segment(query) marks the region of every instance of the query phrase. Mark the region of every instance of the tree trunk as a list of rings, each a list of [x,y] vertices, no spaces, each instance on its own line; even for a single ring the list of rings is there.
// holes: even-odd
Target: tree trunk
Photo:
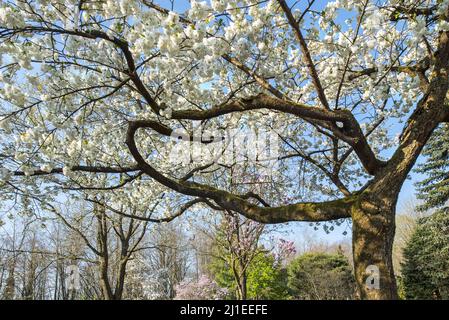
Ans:
[[[449,38],[447,33],[440,33],[439,50],[433,74],[429,83],[427,92],[418,103],[416,109],[410,117],[400,137],[400,146],[385,166],[375,176],[370,186],[359,194],[358,199],[351,209],[351,213],[353,224],[353,250],[355,275],[359,293],[361,299],[398,299],[392,260],[392,251],[395,229],[395,210],[399,193],[404,182],[430,136],[438,124],[448,119],[449,115],[445,101],[449,86],[448,76],[449,72]]]
[[[240,300],[247,300],[247,277],[246,272],[241,273],[243,274],[234,275],[236,276],[234,277],[237,284],[237,299]]]
[[[353,232],[353,249],[354,269],[359,297],[362,299],[397,299],[397,289],[392,260],[392,250],[395,231],[395,213],[396,199],[383,199],[379,196],[374,196],[370,197],[368,192],[367,196],[362,194],[361,199],[352,209]]]
[[[243,273],[240,278],[239,288],[240,292],[240,299],[243,300],[247,300],[247,277],[246,272],[243,272]]]
[[[124,286],[125,282],[126,272],[127,259],[126,257],[122,257],[121,261],[120,261],[118,274],[115,291],[114,294],[114,300],[121,300],[123,295]]]
[[[6,281],[6,285],[3,294],[3,299],[8,300],[13,300],[15,296],[15,259],[13,259],[13,260],[10,264],[8,272],[8,277]]]
[[[100,257],[99,265],[100,281],[101,290],[103,295],[103,299],[106,300],[114,300],[114,294],[113,294],[108,275],[108,268],[109,270],[108,262],[108,258],[103,256],[104,257]]]
[[[104,300],[114,300],[114,296],[108,274],[109,274],[109,259],[108,236],[108,231],[104,206],[94,205],[94,212],[97,218],[97,245],[99,249],[100,254],[99,259],[99,268],[100,284]]]

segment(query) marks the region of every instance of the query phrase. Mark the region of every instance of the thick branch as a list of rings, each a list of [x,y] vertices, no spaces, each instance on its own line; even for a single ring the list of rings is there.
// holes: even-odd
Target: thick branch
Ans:
[[[311,122],[316,123],[332,131],[335,136],[352,146],[361,161],[363,166],[369,174],[373,175],[384,165],[381,161],[377,159],[369,145],[357,121],[350,111],[344,110],[330,110],[313,107],[307,105],[279,99],[275,97],[264,94],[259,95],[244,99],[233,101],[213,107],[207,110],[185,110],[173,111],[172,118],[177,119],[202,120],[210,119],[231,113],[262,109],[266,109],[275,110],[294,115]],[[336,125],[339,123],[341,128]]]
[[[244,199],[247,195],[240,196],[232,193],[209,186],[193,182],[174,180],[164,175],[147,163],[138,150],[135,140],[135,133],[140,128],[138,123],[130,122],[127,133],[126,142],[130,151],[142,170],[151,177],[163,185],[171,189],[186,195],[204,198],[213,199],[221,208],[238,212],[247,217],[263,223],[280,223],[290,221],[325,221],[343,218],[347,218],[351,216],[351,206],[355,200],[355,197],[349,197],[334,201],[330,201],[319,203],[311,202],[301,203],[277,207],[259,207]]]
[[[396,6],[390,16],[390,20],[393,21],[398,21],[402,19],[408,19],[413,18],[417,16],[430,16],[436,11],[437,7],[438,6],[427,7],[429,8],[410,7],[400,6]]]
[[[241,99],[227,103],[218,105],[206,110],[198,110],[194,109],[173,111],[172,115],[172,119],[197,120],[205,120],[214,118],[231,113],[263,109],[268,109],[275,110],[295,115],[301,118],[337,122],[342,122],[347,120],[347,116],[342,112],[326,110],[299,103],[295,103],[290,101],[286,101],[264,94],[259,94],[259,95]]]
[[[438,47],[437,53],[435,57],[435,62],[427,91],[418,103],[415,110],[409,118],[405,127],[400,137],[400,144],[392,157],[387,163],[384,170],[383,169],[373,182],[370,188],[379,190],[386,195],[391,194],[396,197],[399,192],[400,188],[417,159],[427,141],[436,127],[442,122],[449,117],[449,111],[445,102],[449,88],[449,32],[441,32],[439,36]]]

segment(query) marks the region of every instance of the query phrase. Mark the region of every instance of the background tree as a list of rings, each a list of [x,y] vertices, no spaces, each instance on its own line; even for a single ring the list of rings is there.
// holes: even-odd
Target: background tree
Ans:
[[[189,271],[192,264],[193,264],[190,250],[190,246],[186,232],[183,228],[182,224],[171,224],[163,224],[156,227],[150,236],[151,250],[145,251],[145,262],[146,276],[157,280],[156,288],[152,289],[152,294],[157,296],[158,299],[173,299],[176,294],[176,287],[189,276]],[[148,282],[148,279],[143,280]]]
[[[289,299],[290,297],[287,285],[287,271],[282,264],[282,262],[277,261],[274,255],[268,252],[267,254],[258,256],[250,267],[248,274],[248,295],[249,299],[262,300],[266,299],[271,300],[276,300]]]
[[[449,255],[447,249],[449,245],[449,210],[446,208],[437,211],[430,216],[419,219],[416,229],[404,250],[404,256],[405,260],[402,267],[403,281],[406,299],[449,299]]]
[[[221,219],[215,224],[207,224],[206,227],[210,229],[205,231],[213,241],[212,248],[212,253],[213,260],[209,267],[218,284],[236,293],[235,298],[245,300],[248,298],[248,273],[260,254],[264,255],[264,249],[261,245],[262,236],[267,230],[264,225],[245,218],[236,213],[227,212],[221,215]]]
[[[313,253],[306,253],[294,259],[288,266],[288,286],[293,297],[297,299],[314,300],[321,300],[325,299],[330,300],[337,299],[335,300],[355,299],[355,285],[353,273],[347,259],[341,254]]]
[[[175,299],[180,300],[212,300],[225,299],[227,292],[227,290],[219,287],[216,282],[210,279],[205,275],[201,275],[197,281],[190,279],[184,280],[176,286],[176,295]]]
[[[101,297],[106,300],[120,300],[123,294],[126,274],[126,267],[128,262],[144,237],[147,227],[147,222],[138,221],[121,216],[115,217],[111,217],[108,213],[104,203],[96,203],[85,208],[79,207],[80,212],[74,212],[70,209],[64,212],[58,208],[54,207],[50,207],[53,213],[62,221],[65,226],[76,234],[84,244],[86,249],[90,252],[91,261],[94,261],[98,269],[98,282],[101,289]]]
[[[52,265],[52,260],[48,258],[44,245],[44,238],[40,236],[41,230],[41,224],[35,224],[36,218],[29,212],[24,212],[17,217],[11,217],[12,222],[6,232],[2,233],[2,246],[0,249],[3,256],[2,267],[3,271],[2,276],[1,297],[6,300],[15,299],[25,299],[27,300],[48,298],[48,292],[46,292],[46,284],[48,280],[48,275],[47,270]]]
[[[159,227],[151,228],[150,223],[155,224],[170,221],[192,206],[194,202],[165,218],[159,218],[155,216],[155,205],[144,212],[137,212],[136,208],[122,208],[123,211],[112,208],[102,201],[90,200],[93,204],[92,208],[94,224],[88,217],[75,217],[75,221],[82,224],[79,228],[61,214],[56,213],[68,228],[78,233],[97,260],[99,280],[103,298],[107,300],[121,300],[125,292],[127,269],[128,262],[140,251],[147,249],[156,249],[150,252],[149,263],[153,263],[153,270],[159,272],[167,272],[162,279],[166,279],[166,295],[169,299],[174,297],[173,287],[182,280],[185,275],[185,259],[181,258],[183,253],[179,251],[179,242],[181,237],[176,234],[180,231],[165,228],[163,233]],[[92,224],[97,228],[92,238],[88,237]],[[159,235],[146,237],[148,231]],[[81,220],[88,223],[88,228]]]
[[[129,208],[125,211],[120,211],[109,206],[101,201],[87,202],[80,200],[49,208],[51,212],[31,211],[23,215],[11,216],[0,229],[0,235],[2,240],[0,266],[1,273],[0,284],[1,299],[53,299],[57,300],[78,299],[170,299],[172,290],[167,285],[174,286],[182,280],[189,267],[187,237],[183,238],[179,228],[174,225],[164,229],[156,226],[177,214],[159,219],[153,211],[137,212]],[[80,278],[80,287],[75,289],[68,287],[68,267],[74,266],[78,269]]]
[[[281,299],[287,297],[285,270],[283,269],[286,262],[295,252],[295,248],[292,242],[281,239],[277,241],[273,240],[275,228],[258,223],[232,212],[223,212],[219,215],[196,222],[195,229],[194,246],[199,257],[198,262],[202,265],[201,270],[217,283],[221,287],[227,289],[227,297],[235,299]]]
[[[426,158],[426,161],[418,165],[416,172],[426,175],[426,178],[417,184],[419,191],[417,195],[419,199],[423,200],[424,202],[420,207],[421,210],[426,210],[436,208],[440,208],[446,205],[449,198],[449,124],[442,124],[439,128],[435,130],[424,150],[423,154]]]
[[[401,265],[404,259],[403,255],[403,251],[415,231],[418,218],[419,219],[429,214],[421,210],[420,210],[418,205],[414,200],[409,200],[402,205],[401,209],[401,213],[396,216],[396,232],[394,241],[393,252],[393,261],[395,273],[398,278],[402,274]]]

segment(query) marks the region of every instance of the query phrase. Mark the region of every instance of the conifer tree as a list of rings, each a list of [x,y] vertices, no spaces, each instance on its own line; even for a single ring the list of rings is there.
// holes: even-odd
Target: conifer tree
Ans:
[[[433,208],[443,207],[449,199],[449,124],[442,124],[433,134],[425,148],[423,154],[427,158],[424,163],[419,165],[416,171],[427,176],[423,181],[417,183],[417,185],[419,192],[417,197],[425,202],[418,208],[421,210],[427,210]]]
[[[408,299],[449,299],[449,253],[447,249],[449,246],[449,208],[445,208],[435,212],[431,216],[419,219],[418,224],[415,231],[404,250],[404,262],[402,266],[402,271],[405,296]]]

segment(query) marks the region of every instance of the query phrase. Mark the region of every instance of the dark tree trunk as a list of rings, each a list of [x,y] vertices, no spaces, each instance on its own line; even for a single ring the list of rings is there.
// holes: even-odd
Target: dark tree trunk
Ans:
[[[123,295],[126,272],[127,258],[123,256],[119,266],[118,276],[115,290],[114,295],[114,299],[117,300],[121,300]]]
[[[104,300],[114,300],[114,295],[112,291],[108,276],[108,266],[107,262],[103,261],[101,261],[99,266],[100,270],[100,284]]]

